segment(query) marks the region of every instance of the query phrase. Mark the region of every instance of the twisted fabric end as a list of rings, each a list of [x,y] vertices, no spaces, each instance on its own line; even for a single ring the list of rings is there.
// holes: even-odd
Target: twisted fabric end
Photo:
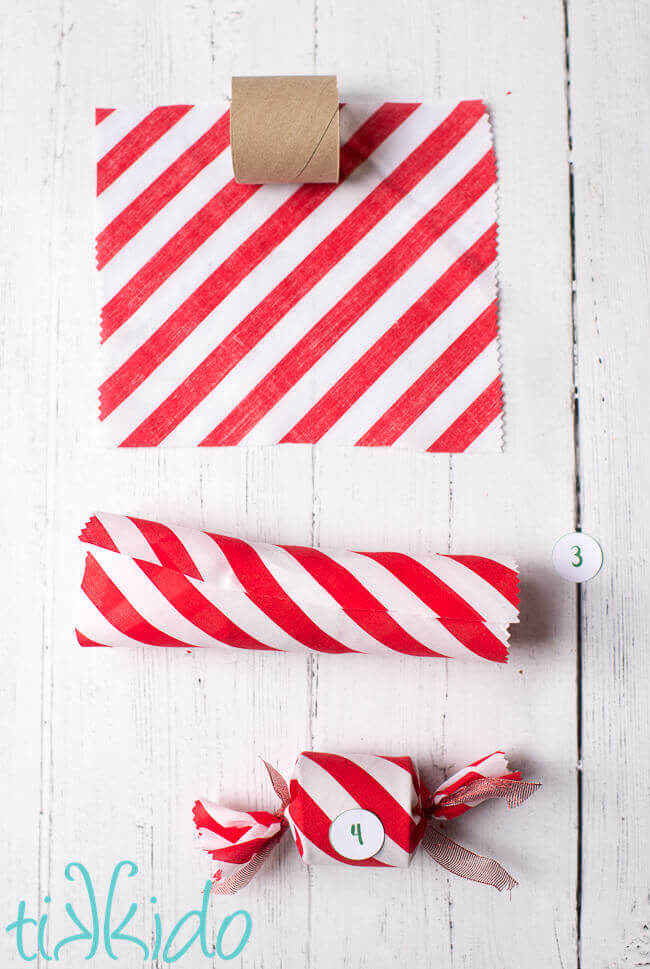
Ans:
[[[427,812],[434,816],[444,816],[448,808],[459,806],[473,806],[487,799],[501,798],[506,800],[508,808],[513,808],[518,806],[528,799],[541,785],[540,783],[523,781],[518,779],[496,777],[498,778],[481,778],[471,781],[457,789],[452,793],[444,796],[436,803],[427,808]]]
[[[213,877],[209,893],[216,895],[232,895],[246,886],[266,862],[271,852],[287,830],[288,824],[284,817],[285,810],[289,803],[289,789],[285,780],[273,766],[264,761],[274,790],[280,801],[280,807],[274,812],[257,811],[251,812],[236,811],[205,801],[195,801],[193,816],[199,843],[220,866]]]
[[[441,795],[440,790],[427,800],[424,810],[429,819],[453,817],[455,808],[471,808],[485,800],[499,798],[505,800],[509,809],[518,806],[528,799],[542,784],[535,782],[522,781],[518,773],[513,776],[503,777],[478,777],[456,787],[451,793]],[[504,889],[512,890],[518,883],[496,860],[479,855],[448,838],[438,829],[430,825],[426,830],[421,844],[434,860],[448,871],[466,879],[493,886],[500,892]]]

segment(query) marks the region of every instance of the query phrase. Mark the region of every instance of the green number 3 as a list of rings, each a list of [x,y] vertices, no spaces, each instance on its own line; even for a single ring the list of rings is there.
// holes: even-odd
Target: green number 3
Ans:
[[[582,566],[583,562],[583,558],[581,553],[581,549],[578,545],[573,546],[571,551],[574,553],[575,559],[571,564],[576,568]]]

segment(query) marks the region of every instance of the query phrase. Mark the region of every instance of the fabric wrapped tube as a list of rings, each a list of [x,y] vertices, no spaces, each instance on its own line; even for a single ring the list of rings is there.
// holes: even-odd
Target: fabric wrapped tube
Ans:
[[[76,623],[77,639],[82,646],[146,645],[190,648],[211,646],[274,651],[312,651],[324,653],[399,654],[417,657],[468,657],[506,663],[508,655],[508,624],[518,621],[518,581],[516,565],[511,561],[472,555],[337,551],[249,542],[187,527],[176,527],[121,515],[96,513],[79,536],[87,551]]]
[[[494,860],[477,855],[448,838],[432,822],[450,820],[488,799],[503,798],[511,808],[525,801],[540,785],[522,780],[519,771],[510,772],[503,752],[498,751],[453,774],[430,795],[410,757],[303,752],[298,757],[288,786],[272,765],[265,764],[281,806],[275,813],[234,811],[202,799],[194,804],[194,819],[199,844],[219,865],[213,876],[212,893],[230,895],[244,887],[259,870],[286,830],[290,830],[302,860],[308,864],[330,864],[379,867],[407,867],[420,843],[435,861],[454,874],[501,889],[515,887],[517,881]]]

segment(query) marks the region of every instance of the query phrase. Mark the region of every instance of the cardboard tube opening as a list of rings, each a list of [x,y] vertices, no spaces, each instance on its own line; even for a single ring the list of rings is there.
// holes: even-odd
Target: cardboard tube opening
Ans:
[[[339,181],[339,109],[336,76],[279,76],[275,77],[233,77],[230,128],[233,168],[236,181],[243,184],[335,183]]]

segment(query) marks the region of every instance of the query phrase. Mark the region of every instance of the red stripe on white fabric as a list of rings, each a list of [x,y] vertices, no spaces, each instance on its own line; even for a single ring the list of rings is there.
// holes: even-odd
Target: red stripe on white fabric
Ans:
[[[497,376],[494,380],[475,400],[427,450],[434,452],[464,452],[469,446],[502,411],[503,401],[502,384],[501,377]]]
[[[517,609],[519,608],[519,584],[516,570],[498,561],[479,556],[465,555],[451,555],[447,557],[470,569],[486,581],[489,585],[495,589],[509,602]]]
[[[119,549],[108,531],[96,515],[93,515],[82,529],[79,538],[82,542],[104,548],[117,553]]]
[[[96,124],[100,124],[106,117],[112,113],[116,109],[110,108],[96,108],[95,115],[95,120]]]
[[[78,630],[75,630],[76,637],[78,642],[80,646],[85,647],[91,647],[104,648],[105,644],[94,641],[90,639]]]
[[[97,194],[99,195],[104,191],[153,144],[192,108],[188,105],[181,105],[168,108],[164,107],[155,109],[127,135],[97,162]]]
[[[173,530],[165,525],[138,518],[130,517],[130,519],[141,532],[151,547],[161,565],[167,568],[173,569],[189,577],[202,579],[201,575],[185,547]]]

